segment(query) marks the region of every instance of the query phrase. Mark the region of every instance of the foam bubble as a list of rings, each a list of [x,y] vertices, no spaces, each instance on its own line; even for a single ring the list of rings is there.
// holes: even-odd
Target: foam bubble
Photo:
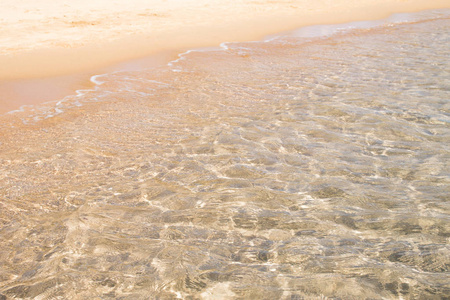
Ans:
[[[97,85],[101,85],[105,82],[103,81],[98,80],[98,78],[108,75],[106,74],[98,74],[100,75],[95,75],[90,78],[90,81],[95,84]]]

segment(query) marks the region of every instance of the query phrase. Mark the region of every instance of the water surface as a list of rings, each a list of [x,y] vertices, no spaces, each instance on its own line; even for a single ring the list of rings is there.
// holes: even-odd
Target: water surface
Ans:
[[[187,53],[167,68],[109,74],[95,78],[100,84],[96,90],[83,91],[62,101],[3,116],[0,135],[0,299],[420,299],[446,299],[450,294],[450,206],[449,202],[450,80],[450,24],[448,11],[438,11],[419,21],[340,31],[331,35],[305,36],[290,34],[263,42],[228,44],[222,48]]]

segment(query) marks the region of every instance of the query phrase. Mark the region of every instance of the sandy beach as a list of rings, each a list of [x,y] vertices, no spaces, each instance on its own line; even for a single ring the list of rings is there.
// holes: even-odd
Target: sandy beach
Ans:
[[[126,0],[110,1],[103,0],[91,1],[76,1],[24,0],[20,1],[6,0],[1,3],[0,18],[0,25],[3,29],[0,33],[0,79],[17,79],[61,75],[90,70],[172,49],[181,49],[216,45],[225,41],[242,41],[259,39],[266,35],[307,25],[340,23],[352,21],[378,19],[396,12],[411,12],[420,10],[448,7],[448,2],[443,0],[427,1],[420,0],[358,1],[353,0],[335,1],[324,0],[318,1],[293,0],[289,1],[220,1],[194,0],[180,1],[174,0],[162,1]]]
[[[380,19],[396,12],[412,12],[427,9],[443,8],[449,6],[446,0],[427,1],[419,0],[374,0],[308,1],[304,0],[270,1],[195,1],[191,0],[183,1],[172,0],[162,1],[126,0],[108,1],[104,0],[90,1],[11,0],[4,0],[0,5],[0,99],[0,112],[8,111],[21,105],[58,99],[90,84],[89,77],[109,69],[116,64],[157,54],[166,53],[152,63],[166,63],[182,50],[198,47],[215,46],[223,42],[257,40],[268,35],[309,25],[342,23],[352,21]],[[47,78],[54,78],[53,83]]]
[[[448,53],[450,9],[424,9],[445,7],[444,1],[324,0],[273,1],[111,0],[44,0],[1,0],[0,5],[0,255],[0,300],[13,299],[206,299],[381,299],[445,299],[450,293],[448,283],[450,268],[449,146],[449,109],[450,63]]]

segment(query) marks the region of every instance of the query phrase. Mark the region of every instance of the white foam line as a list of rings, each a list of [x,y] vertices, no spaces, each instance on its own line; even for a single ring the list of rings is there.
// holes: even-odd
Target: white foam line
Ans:
[[[90,78],[90,81],[95,84],[97,85],[101,85],[105,82],[97,80],[100,76],[101,77],[108,75],[106,74],[98,74],[100,75],[95,75]]]
[[[80,97],[86,94],[86,92],[92,91],[93,90],[88,90],[84,89],[86,90],[76,90],[76,97]],[[65,97],[64,99],[61,101],[64,101]]]
[[[188,50],[185,52],[178,54],[178,56],[179,58],[175,60],[169,62],[167,65],[172,68],[175,67],[175,64],[185,59],[185,56],[191,53],[196,52],[209,52],[207,51],[217,50],[221,48],[223,49],[225,49],[221,46],[224,45],[228,42],[223,42],[225,43],[220,44],[220,48],[218,47],[210,47],[200,48]],[[181,70],[179,69],[171,69],[172,71],[177,72],[181,72]]]
[[[227,44],[231,43],[229,42],[224,42],[220,44],[220,48],[224,49],[225,50],[229,50],[229,46],[228,48]]]
[[[179,58],[168,63],[168,66],[173,67],[174,65],[175,64],[184,59],[184,56],[187,55],[192,52],[199,51],[197,50],[191,49],[193,50],[189,50],[185,52],[178,54],[178,56]]]
[[[316,25],[303,27],[283,34],[271,35],[266,37],[262,42],[269,42],[287,37],[304,38],[327,37],[331,36],[335,34],[349,31],[357,29],[369,29],[384,26],[393,26],[399,24],[417,21],[424,19],[429,19],[431,12],[425,12],[423,13],[399,13],[393,14],[385,19],[368,21],[358,21],[341,24],[327,25]],[[439,14],[435,13],[436,17],[439,17]]]
[[[393,14],[387,18],[381,20],[352,22],[344,24],[328,25],[316,25],[303,27],[293,31],[287,32],[283,34],[271,35],[262,40],[256,41],[248,41],[244,43],[265,43],[288,37],[306,38],[321,37],[327,37],[337,33],[358,29],[368,29],[383,26],[392,26],[398,24],[430,19],[437,18],[449,13],[448,8],[442,13],[435,10],[419,13],[401,13]],[[171,61],[167,64],[173,72],[182,72],[181,68],[175,68],[175,64],[185,59],[187,55],[193,52],[206,52],[214,50],[221,50],[225,51],[230,50],[231,44],[239,44],[239,42],[223,42],[217,47],[211,47],[192,49],[182,53],[178,54],[178,59]],[[114,71],[116,72],[94,75],[89,80],[96,85],[94,89],[76,90],[76,97],[80,97],[91,91],[96,91],[98,87],[106,82],[98,78],[121,72],[123,71]],[[22,105],[19,109],[7,112],[6,114],[11,114],[25,112],[28,107],[34,112],[33,106],[27,105]],[[57,102],[56,106],[62,105],[73,96],[69,95]],[[159,84],[166,86],[170,86],[168,84],[154,80],[147,80]],[[64,112],[58,107],[55,109],[58,114]],[[75,106],[82,106],[82,103],[75,101]],[[43,104],[47,104],[54,101],[50,101]],[[448,122],[446,119],[441,121]],[[247,49],[242,47],[240,49]]]
[[[19,109],[7,112],[6,114],[12,114],[22,112],[24,112],[27,107],[32,107],[29,105],[23,105],[19,107]]]

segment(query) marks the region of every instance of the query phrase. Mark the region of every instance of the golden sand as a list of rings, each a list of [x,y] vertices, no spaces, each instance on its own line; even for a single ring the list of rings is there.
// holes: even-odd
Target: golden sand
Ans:
[[[160,62],[165,64],[183,49],[217,45],[223,42],[234,42],[260,39],[264,36],[309,25],[343,23],[353,21],[380,19],[397,12],[409,12],[448,7],[448,0],[319,0],[315,1],[303,0],[270,1],[258,0],[227,1],[187,0],[182,1],[172,0],[161,1],[151,0],[81,0],[77,1],[61,0],[56,2],[52,0],[3,0],[0,6],[0,46],[0,112],[4,112],[23,104],[56,99],[88,84],[90,76],[104,71],[106,67],[127,61],[165,52],[172,50],[171,55],[164,55]],[[33,79],[54,77],[59,89],[51,88],[52,84],[40,85]]]

